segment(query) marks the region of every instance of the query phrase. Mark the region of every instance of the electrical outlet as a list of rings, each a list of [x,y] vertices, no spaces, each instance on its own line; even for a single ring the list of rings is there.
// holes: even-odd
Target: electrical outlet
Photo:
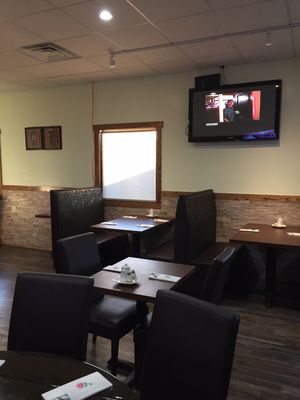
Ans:
[[[12,213],[16,213],[17,211],[17,207],[15,206],[11,206],[11,211]]]

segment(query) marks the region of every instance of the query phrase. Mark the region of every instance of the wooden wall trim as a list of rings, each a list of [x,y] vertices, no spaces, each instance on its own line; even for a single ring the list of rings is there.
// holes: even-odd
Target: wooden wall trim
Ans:
[[[221,193],[216,193],[216,199],[221,200],[252,201],[272,201],[283,202],[296,203],[300,202],[300,196],[284,195],[277,195],[255,194]],[[22,191],[47,192],[53,189],[69,189],[65,187],[35,186],[4,185],[2,187],[3,191],[7,190]],[[180,195],[184,194],[193,193],[191,192],[169,191],[162,191],[161,193],[162,197],[176,198]]]
[[[251,201],[267,201],[290,202],[300,202],[300,196],[284,195],[277,195],[255,194],[244,194],[220,193],[216,193],[216,199],[221,200]],[[177,197],[184,194],[193,193],[191,192],[183,192],[175,191],[177,192],[167,191],[162,191],[162,197]]]

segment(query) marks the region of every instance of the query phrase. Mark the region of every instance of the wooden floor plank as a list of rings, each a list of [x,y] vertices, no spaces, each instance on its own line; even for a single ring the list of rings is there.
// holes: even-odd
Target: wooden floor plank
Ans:
[[[228,400],[300,400],[300,314],[297,306],[282,302],[279,307],[265,308],[263,296],[253,295],[245,301],[226,300],[223,305],[226,309],[240,314],[241,320],[233,368]],[[26,249],[4,246],[0,246],[0,350],[6,349],[10,313],[16,276],[19,271],[38,271],[53,272],[51,253],[46,251]],[[110,341],[101,338],[97,338],[97,344],[93,345],[89,336],[87,360],[104,368],[110,355]],[[132,333],[120,341],[120,358],[133,361],[133,348]]]

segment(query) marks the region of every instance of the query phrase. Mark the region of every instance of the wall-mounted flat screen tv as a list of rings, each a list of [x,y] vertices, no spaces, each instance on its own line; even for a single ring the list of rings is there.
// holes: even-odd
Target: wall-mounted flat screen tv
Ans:
[[[231,141],[235,140],[250,141],[279,140],[280,111],[281,89],[281,80],[267,81],[236,84],[220,86],[214,89],[190,89],[189,94],[189,119],[188,134],[189,142]]]

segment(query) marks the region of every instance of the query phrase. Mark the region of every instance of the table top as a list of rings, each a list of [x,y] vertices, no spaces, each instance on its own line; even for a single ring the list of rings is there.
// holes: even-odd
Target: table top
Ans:
[[[83,362],[74,359],[37,353],[6,351],[0,351],[0,358],[6,362],[0,367],[0,398],[7,400],[29,400],[42,399],[41,394],[54,388],[94,372],[98,371],[113,384],[113,387],[91,397],[93,399],[102,399],[105,394],[110,395],[122,396],[126,400],[137,400],[138,397],[123,383],[107,372],[93,365]]]
[[[300,226],[288,226],[284,228],[276,228],[270,225],[264,224],[250,223],[242,227],[245,229],[258,229],[260,232],[256,232],[238,231],[230,240],[230,242],[235,242],[246,243],[256,245],[261,245],[273,247],[300,247],[300,236],[289,235],[289,233],[300,233]]]
[[[167,262],[139,258],[129,257],[113,265],[115,266],[121,266],[126,263],[134,269],[138,278],[138,283],[133,285],[125,285],[114,282],[113,279],[119,279],[121,273],[117,272],[103,270],[93,275],[94,281],[94,287],[99,289],[103,293],[135,300],[154,303],[156,296],[158,290],[165,289],[170,289],[175,287],[177,283],[149,279],[149,274],[152,272],[178,276],[182,278],[185,277],[193,271],[195,267],[191,265],[182,264]]]
[[[93,231],[97,231],[101,229],[107,229],[119,231],[125,231],[129,233],[140,234],[150,229],[154,229],[158,227],[163,224],[170,224],[174,222],[174,219],[165,217],[157,217],[135,216],[125,216],[108,221],[104,221],[98,224],[93,225],[89,228]]]

